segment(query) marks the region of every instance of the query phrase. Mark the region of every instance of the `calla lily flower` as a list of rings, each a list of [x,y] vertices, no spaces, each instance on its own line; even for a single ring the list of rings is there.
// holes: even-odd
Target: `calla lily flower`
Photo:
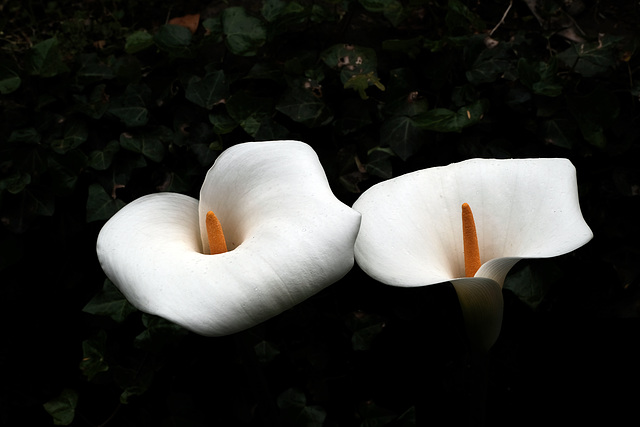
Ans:
[[[378,281],[392,286],[415,287],[451,281],[458,295],[471,345],[483,352],[488,350],[498,337],[501,328],[503,307],[502,288],[507,273],[520,259],[553,257],[575,250],[589,241],[594,236],[582,216],[579,205],[575,167],[566,159],[472,159],[458,163],[417,171],[374,185],[363,193],[352,207],[362,214],[362,223],[355,245],[356,262],[369,275]],[[472,213],[470,223],[461,217],[469,214],[469,207]],[[467,243],[473,247],[476,238],[475,250],[466,250]],[[475,263],[470,272],[464,270]]]
[[[360,214],[342,203],[331,192],[326,176],[316,154],[309,145],[296,141],[247,142],[233,146],[222,153],[206,175],[198,200],[188,196],[174,193],[158,193],[144,196],[126,205],[105,224],[97,238],[97,252],[100,263],[107,276],[133,305],[142,311],[163,317],[201,335],[218,336],[235,333],[260,323],[292,307],[343,277],[354,265],[353,247],[360,222]],[[221,245],[223,250],[213,249]]]

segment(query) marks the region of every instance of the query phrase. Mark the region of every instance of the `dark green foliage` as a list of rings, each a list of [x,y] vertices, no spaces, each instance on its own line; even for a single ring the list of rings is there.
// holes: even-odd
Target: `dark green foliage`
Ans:
[[[524,2],[447,0],[268,0],[197,3],[149,1],[41,2],[9,0],[2,3],[0,36],[0,300],[4,303],[0,416],[1,425],[349,425],[466,425],[466,388],[471,380],[455,293],[443,284],[421,289],[385,288],[355,268],[346,278],[307,302],[245,333],[223,338],[197,338],[165,320],[137,312],[103,275],[94,253],[97,234],[104,222],[131,200],[156,191],[175,191],[197,197],[205,173],[221,151],[239,142],[288,138],[304,140],[318,152],[336,196],[349,205],[370,185],[411,171],[477,157],[567,157],[577,166],[582,210],[596,237],[585,247],[561,258],[518,264],[505,284],[505,327],[493,353],[486,425],[543,425],[551,415],[572,425],[603,416],[608,426],[625,413],[627,395],[619,385],[640,382],[637,352],[639,284],[639,110],[638,6],[609,1],[585,2],[582,13],[567,9],[572,2],[539,1],[538,20]],[[569,15],[585,42],[569,42],[552,23]],[[170,19],[199,12],[200,24],[194,33]],[[579,397],[579,409],[549,402],[567,401],[565,394]]]

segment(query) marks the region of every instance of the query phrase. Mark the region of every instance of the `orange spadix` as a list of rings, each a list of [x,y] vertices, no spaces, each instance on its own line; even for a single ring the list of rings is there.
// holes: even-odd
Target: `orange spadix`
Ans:
[[[211,211],[209,211],[206,216],[206,227],[210,251],[211,255],[227,252],[227,248],[221,224],[215,214]]]
[[[462,219],[463,239],[464,251],[465,273],[465,277],[473,277],[481,265],[477,234],[473,214],[470,207],[466,202],[462,206]]]

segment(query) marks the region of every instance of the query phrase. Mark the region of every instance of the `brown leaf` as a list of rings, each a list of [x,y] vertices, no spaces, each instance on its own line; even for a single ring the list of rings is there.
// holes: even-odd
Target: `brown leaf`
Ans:
[[[179,25],[185,27],[190,30],[192,34],[195,33],[199,24],[200,14],[189,14],[181,17],[177,17],[170,19],[168,23],[174,25]]]

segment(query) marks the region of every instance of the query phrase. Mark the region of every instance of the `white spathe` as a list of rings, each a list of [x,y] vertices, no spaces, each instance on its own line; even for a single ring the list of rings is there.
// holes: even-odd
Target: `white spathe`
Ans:
[[[102,267],[108,277],[134,306],[145,312],[163,317],[201,335],[216,336],[232,334],[260,323],[292,307],[340,279],[352,268],[354,261],[353,249],[360,222],[360,214],[342,203],[332,193],[325,174],[316,154],[309,145],[297,141],[270,141],[238,144],[223,152],[208,172],[201,189],[200,200],[176,193],[156,193],[139,198],[125,206],[104,225],[97,240],[97,253]],[[204,218],[209,209],[215,213],[222,225],[229,252],[210,256]]]
[[[575,167],[566,159],[473,159],[445,166],[416,171],[375,185],[364,192],[352,207],[362,214],[362,222],[355,246],[356,262],[368,275],[385,284],[406,287],[415,287],[450,281],[456,288],[468,325],[483,323],[483,347],[490,347],[498,336],[502,317],[502,301],[501,288],[508,272],[519,259],[553,257],[575,250],[589,241],[593,236],[580,211]],[[461,212],[462,203],[469,203],[474,215],[482,265],[473,278],[465,278]],[[492,306],[491,310],[481,309]]]

